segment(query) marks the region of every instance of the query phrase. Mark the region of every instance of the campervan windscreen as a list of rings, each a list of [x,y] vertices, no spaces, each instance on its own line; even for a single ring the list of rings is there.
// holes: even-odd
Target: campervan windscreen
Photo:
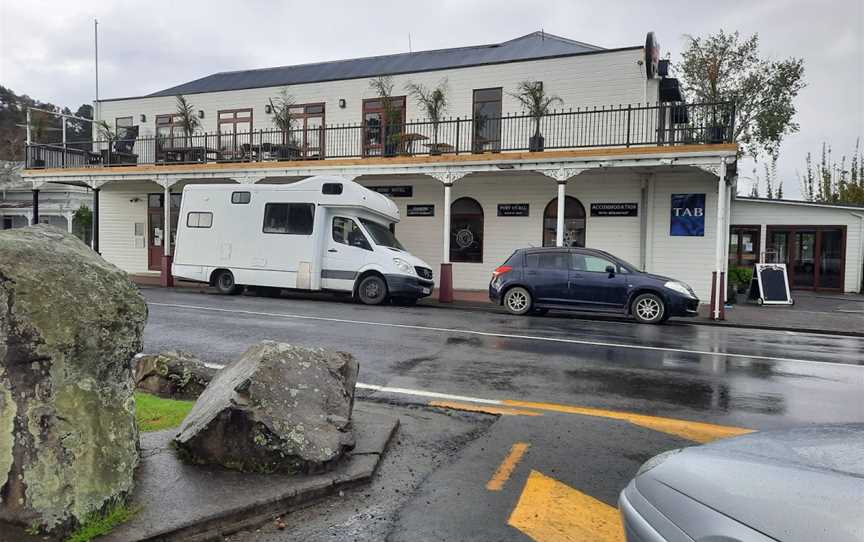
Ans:
[[[405,249],[390,230],[386,226],[366,219],[359,219],[373,239],[376,245],[388,247],[404,251]]]

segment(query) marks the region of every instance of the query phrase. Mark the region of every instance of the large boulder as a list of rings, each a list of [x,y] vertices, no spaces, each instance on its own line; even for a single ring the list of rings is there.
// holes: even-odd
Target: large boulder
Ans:
[[[207,365],[192,354],[180,351],[169,351],[157,354],[141,355],[136,359],[134,375],[137,389],[152,394],[168,399],[193,400],[200,396],[217,371]]]
[[[184,421],[174,442],[182,457],[190,462],[221,465],[227,468],[252,472],[308,473],[325,471],[355,444],[350,423],[358,365],[350,354],[266,341],[249,348],[239,359],[217,373]]]
[[[124,498],[133,489],[133,472],[139,461],[131,360],[140,349],[147,311],[143,298],[124,272],[108,263],[75,237],[48,225],[0,232],[0,533],[4,522],[60,532],[83,521],[86,516]]]

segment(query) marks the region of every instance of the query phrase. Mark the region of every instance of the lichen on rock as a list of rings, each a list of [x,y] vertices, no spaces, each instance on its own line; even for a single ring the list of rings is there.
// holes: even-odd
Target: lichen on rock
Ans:
[[[133,489],[133,472],[138,463],[138,432],[135,421],[131,359],[141,348],[141,338],[147,314],[145,301],[124,272],[104,260],[75,237],[53,227],[39,226],[0,232],[0,521],[26,526],[37,525],[45,531],[62,532],[124,497]]]
[[[216,464],[233,469],[254,472],[319,472],[332,466],[354,444],[351,417],[358,366],[352,355],[318,348],[306,348],[278,342],[266,341],[249,348],[239,359],[217,373],[182,424],[174,443],[183,458],[193,463]]]

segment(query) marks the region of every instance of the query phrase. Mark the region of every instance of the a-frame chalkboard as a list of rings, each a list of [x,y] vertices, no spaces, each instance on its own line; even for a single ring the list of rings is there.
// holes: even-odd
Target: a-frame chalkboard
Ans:
[[[792,305],[794,302],[791,296],[786,268],[785,264],[756,264],[755,269],[755,274],[758,282],[759,294],[757,301],[759,304],[774,305]]]

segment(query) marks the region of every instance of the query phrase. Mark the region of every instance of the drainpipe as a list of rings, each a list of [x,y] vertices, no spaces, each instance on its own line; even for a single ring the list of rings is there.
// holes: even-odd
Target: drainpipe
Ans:
[[[854,212],[849,213],[859,219],[859,257],[861,260],[858,267],[858,285],[859,293],[864,293],[864,215]]]
[[[713,298],[713,320],[722,320],[723,316],[722,311],[725,297],[722,291],[722,287],[724,282],[723,271],[723,264],[722,260],[725,252],[722,243],[725,238],[723,234],[723,226],[725,221],[726,205],[727,200],[726,191],[726,162],[724,157],[720,161],[718,188],[717,207],[717,215],[715,235],[716,240],[715,247],[715,270],[713,278],[714,297]]]

